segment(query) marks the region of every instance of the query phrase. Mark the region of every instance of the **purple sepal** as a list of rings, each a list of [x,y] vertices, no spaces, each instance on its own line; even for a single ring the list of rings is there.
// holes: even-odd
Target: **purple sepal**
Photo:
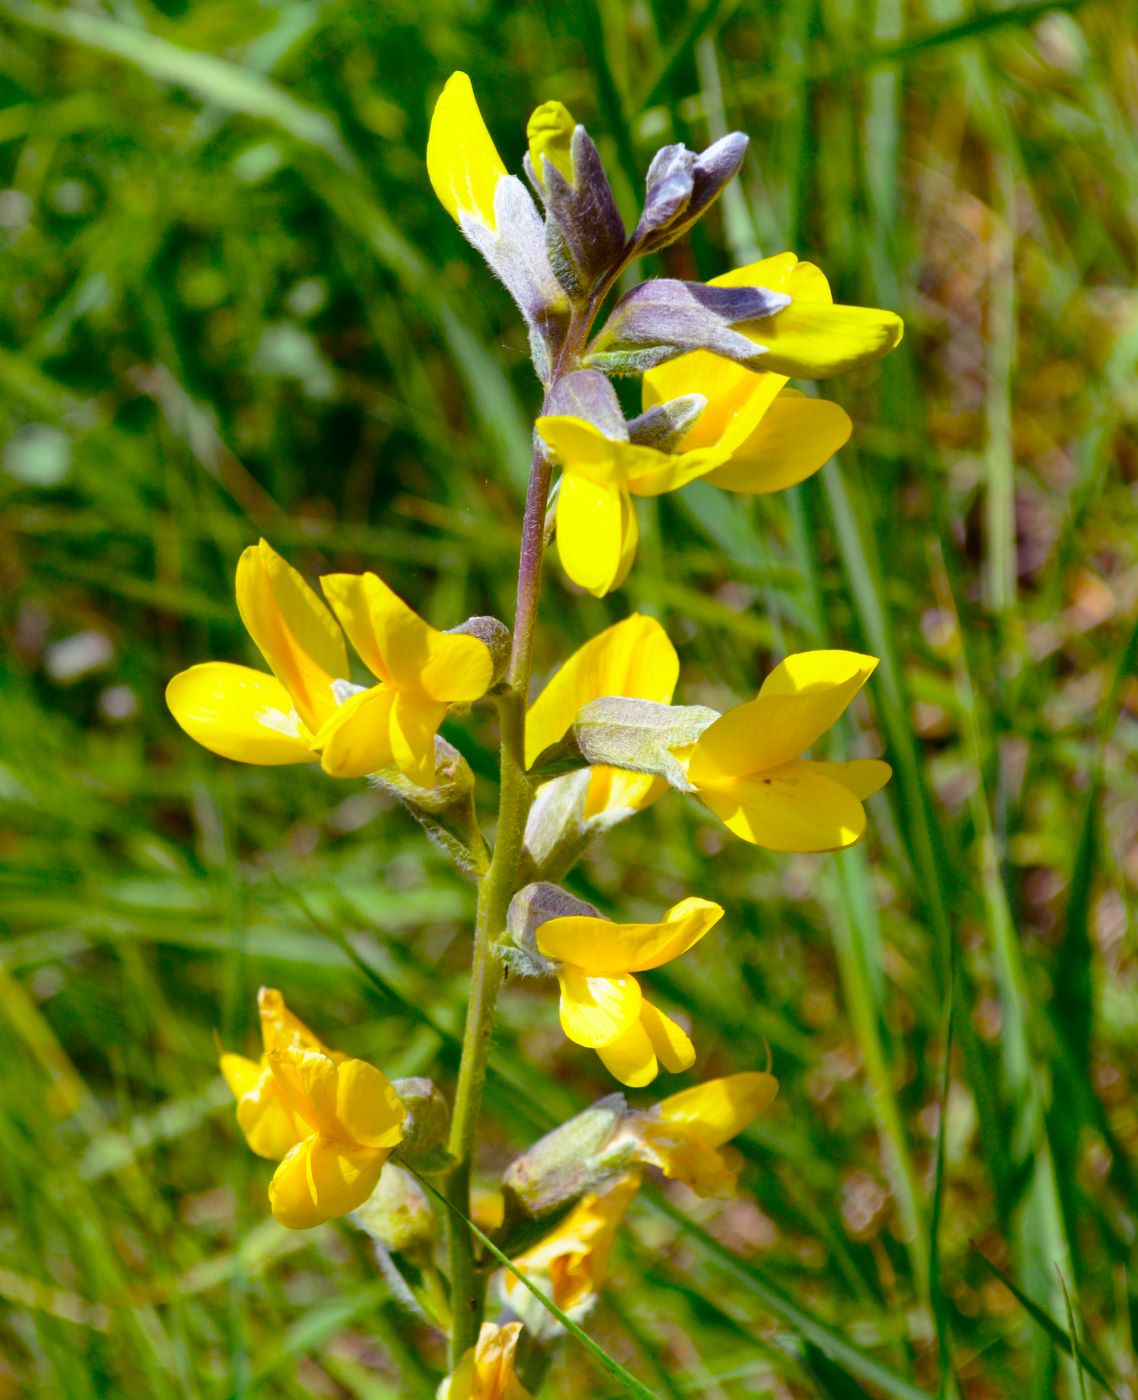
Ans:
[[[544,408],[544,415],[577,417],[589,422],[607,438],[619,441],[628,441],[629,433],[616,393],[608,379],[597,371],[584,370],[572,372],[560,379],[550,392]]]
[[[708,404],[707,396],[699,393],[689,393],[655,405],[627,423],[628,439],[633,443],[669,453],[675,451],[699,418]]]
[[[527,173],[544,201],[548,219],[556,233],[572,273],[571,295],[587,295],[598,280],[616,264],[625,249],[626,233],[597,149],[583,127],[578,124],[572,138],[571,151],[574,179],[572,185],[547,158],[542,157],[542,172],[535,171],[527,153],[525,161]],[[556,269],[558,260],[557,240],[551,240],[551,259]]]

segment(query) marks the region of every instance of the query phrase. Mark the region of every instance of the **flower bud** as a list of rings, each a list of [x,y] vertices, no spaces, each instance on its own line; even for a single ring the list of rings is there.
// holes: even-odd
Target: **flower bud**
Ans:
[[[596,371],[584,370],[570,373],[562,377],[550,392],[543,411],[543,415],[575,417],[591,423],[607,438],[620,441],[629,441],[629,431],[616,392],[608,378]]]
[[[698,155],[679,144],[662,148],[653,159],[646,177],[646,202],[633,237],[639,253],[658,249],[676,240],[703,215],[739,170],[748,145],[748,139],[743,133],[735,132],[724,136]]]
[[[556,1211],[571,1204],[587,1192],[599,1190],[622,1172],[613,1160],[602,1164],[599,1155],[618,1131],[627,1113],[627,1104],[622,1094],[614,1092],[547,1134],[511,1163],[503,1175],[506,1221],[542,1221]]]
[[[398,1157],[421,1170],[431,1171],[438,1169],[446,1163],[445,1146],[449,1130],[450,1110],[446,1100],[430,1079],[421,1077],[394,1080],[393,1086],[406,1111],[403,1128],[403,1139],[398,1150]]]
[[[719,718],[718,712],[702,706],[680,707],[620,697],[606,697],[589,703],[579,710],[573,726],[573,734],[580,752],[588,762],[661,777],[681,791],[691,791],[683,766],[675,754],[694,745],[704,731]]]
[[[385,1248],[421,1265],[430,1263],[436,1236],[436,1218],[429,1199],[424,1189],[411,1173],[388,1162],[371,1197],[353,1213],[354,1220]]]
[[[569,110],[560,101],[552,100],[542,104],[531,114],[527,127],[527,137],[534,174],[541,185],[545,185],[543,159],[558,170],[571,187],[575,186],[571,147],[576,124]]]
[[[509,664],[512,642],[512,635],[508,627],[497,618],[490,616],[476,616],[470,618],[454,629],[450,629],[453,633],[474,636],[483,642],[491,653],[493,668],[491,688],[496,685],[504,678]]]
[[[462,754],[445,740],[435,735],[436,782],[432,788],[424,788],[416,785],[392,765],[370,775],[370,780],[377,789],[398,799],[423,828],[427,835],[454,863],[463,874],[476,878],[485,867],[487,857],[474,806],[474,776]]]

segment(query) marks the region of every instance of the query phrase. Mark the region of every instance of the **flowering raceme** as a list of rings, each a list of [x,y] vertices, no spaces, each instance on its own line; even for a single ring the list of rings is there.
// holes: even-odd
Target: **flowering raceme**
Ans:
[[[838,763],[800,758],[838,719],[875,669],[876,658],[843,651],[814,651],[787,657],[765,680],[756,699],[727,712],[707,728],[686,757],[686,777],[695,795],[741,839],[775,851],[822,852],[851,846],[864,834],[866,819],[862,802],[884,785],[892,774],[888,764],[871,758]]]
[[[365,1062],[327,1050],[307,1027],[288,1011],[278,991],[263,989],[259,998],[265,1054],[260,1064],[229,1053],[222,1056],[222,1070],[238,1102],[238,1121],[254,1151],[263,1156],[281,1159],[269,1188],[270,1207],[278,1221],[289,1228],[309,1228],[357,1209],[372,1195],[387,1157],[403,1138],[404,1107],[391,1084],[379,1070]]]
[[[263,541],[243,552],[237,568],[237,605],[247,629],[274,675],[230,663],[206,662],[175,675],[167,689],[167,703],[176,720],[191,737],[221,756],[257,764],[320,762],[333,777],[361,777],[392,764],[420,787],[433,787],[435,774],[434,737],[450,706],[477,700],[491,684],[493,665],[489,647],[475,636],[440,633],[418,616],[374,574],[325,576],[320,583],[364,663],[381,682],[367,690],[351,683],[345,641],[337,621],[299,574]]]
[[[686,952],[718,922],[724,911],[717,903],[692,897],[672,907],[658,924],[617,924],[603,918],[577,914],[546,920],[536,931],[537,950],[552,962],[561,988],[560,1019],[567,1038],[595,1051],[616,1079],[632,1087],[644,1086],[656,1077],[660,1064],[675,1074],[694,1063],[694,1046],[682,1028],[645,998],[633,973],[660,967]]]

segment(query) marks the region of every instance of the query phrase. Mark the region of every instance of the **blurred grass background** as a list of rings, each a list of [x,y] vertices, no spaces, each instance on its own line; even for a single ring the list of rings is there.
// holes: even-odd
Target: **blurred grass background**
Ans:
[[[450,70],[467,68],[507,165],[518,166],[529,108],[557,95],[599,140],[627,216],[655,148],[744,128],[753,139],[743,176],[692,240],[646,270],[699,278],[788,246],[824,265],[841,299],[898,308],[909,326],[902,348],[879,367],[829,388],[855,415],[852,446],[803,488],[753,502],[697,486],[650,505],[631,583],[604,603],[576,596],[550,571],[538,672],[633,606],[661,617],[684,657],[681,700],[724,705],[751,693],[773,658],[811,645],[855,646],[883,659],[843,742],[895,765],[865,845],[841,856],[778,858],[731,841],[694,806],[670,797],[589,856],[573,886],[616,916],[638,918],[696,891],[729,907],[721,932],[651,980],[665,1005],[694,1024],[701,1058],[688,1081],[772,1061],[783,1087],[775,1110],[742,1139],[744,1194],[730,1205],[651,1187],[633,1209],[590,1331],[660,1396],[1025,1396],[1135,1395],[1138,1013],[1134,910],[1138,868],[1138,534],[1138,8],[1131,2],[974,7],[968,0],[574,0],[570,3],[100,0],[67,8],[0,0],[0,614],[4,638],[0,757],[0,1396],[431,1396],[443,1351],[391,1301],[358,1235],[337,1227],[291,1235],[267,1217],[267,1166],[246,1152],[216,1068],[216,1043],[252,1048],[257,985],[275,984],[323,1036],[398,1075],[429,1073],[452,1085],[465,993],[473,894],[367,786],[217,761],[181,736],[162,704],[165,680],[197,659],[252,660],[231,595],[236,555],[262,532],[302,570],[373,567],[443,627],[486,610],[509,617],[529,426],[539,400],[518,318],[430,194],[423,161],[430,106]],[[536,1133],[610,1087],[594,1057],[564,1043],[545,987],[507,991],[489,1087],[485,1182]],[[613,1391],[569,1345],[542,1394],[569,1400]],[[493,741],[478,717],[454,732],[492,796]]]

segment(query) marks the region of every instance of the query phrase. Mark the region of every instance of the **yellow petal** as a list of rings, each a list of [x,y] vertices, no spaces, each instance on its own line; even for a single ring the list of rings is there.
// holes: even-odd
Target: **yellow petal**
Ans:
[[[558,554],[565,572],[572,581],[597,597],[603,596],[621,584],[627,576],[634,555],[639,532],[635,508],[626,490],[601,486],[571,473],[561,478],[556,513]]]
[[[566,916],[549,920],[537,929],[538,950],[548,958],[584,969],[597,977],[609,977],[658,967],[687,951],[723,916],[723,908],[714,902],[692,897],[682,901],[667,912],[661,922],[620,924],[600,917],[586,916]]]
[[[492,678],[492,660],[487,645],[474,636],[439,632],[424,620],[374,573],[329,575],[321,578],[323,590],[358,654],[374,675],[396,688],[442,702],[471,702],[483,696]]]
[[[557,973],[561,989],[560,1018],[565,1036],[577,1044],[593,1049],[612,1042],[635,1022],[639,1012],[641,997],[639,985],[632,976],[605,977],[591,976],[579,967],[564,964]]]
[[[390,687],[381,684],[351,697],[333,713],[315,736],[314,743],[320,751],[322,766],[332,776],[344,778],[362,777],[390,766],[393,761],[390,733],[390,718],[396,694]]]
[[[259,1063],[235,1053],[225,1052],[220,1057],[220,1069],[232,1094],[238,1099],[255,1088],[265,1068]]]
[[[528,712],[526,723],[526,763],[531,766],[544,750],[560,742],[570,727],[580,707],[608,695],[670,703],[679,674],[679,657],[660,623],[652,618],[635,614],[603,631],[579,648],[550,680]]]
[[[842,784],[859,800],[864,801],[885,786],[892,776],[892,770],[889,764],[881,760],[871,759],[862,759],[838,763],[812,761],[814,769],[823,775]]]
[[[786,382],[785,376],[756,372],[708,351],[694,351],[644,374],[643,402],[646,410],[656,403],[691,393],[700,393],[708,399],[707,405],[680,445],[683,451],[708,448],[720,448],[732,453],[753,433]]]
[[[732,786],[699,791],[698,797],[737,837],[772,851],[816,853],[842,849],[855,843],[864,833],[866,820],[863,806],[847,787],[817,771],[815,763],[799,760],[781,765],[758,777],[737,780]]]
[[[332,683],[348,675],[348,661],[343,637],[330,613],[300,574],[263,541],[245,550],[239,560],[236,580],[237,604],[243,623],[275,675],[290,694],[298,714],[313,732],[337,705]]]
[[[711,484],[726,490],[747,493],[766,493],[784,489],[805,479],[824,465],[848,440],[853,425],[844,409],[831,402],[784,391],[775,398],[754,429],[734,450],[729,463],[710,472],[705,479]]]
[[[628,457],[620,450],[631,445],[607,437],[591,423],[577,416],[539,416],[534,427],[555,461],[565,473],[591,481],[595,486],[616,487],[626,484]]]
[[[620,812],[632,813],[645,810],[668,792],[669,786],[666,780],[646,775],[632,773],[602,765],[593,765],[590,769],[590,780],[582,815],[587,820],[606,814],[612,816]]]
[[[363,1060],[349,1059],[337,1068],[336,1118],[341,1129],[350,1141],[367,1148],[394,1148],[402,1141],[405,1108],[392,1085],[378,1069]]]
[[[317,761],[288,692],[276,677],[242,666],[219,662],[198,664],[174,676],[166,688],[166,703],[176,721],[189,736],[215,754],[239,761],[264,765],[282,765]]]
[[[448,80],[435,106],[427,145],[427,166],[429,178],[439,200],[457,222],[461,211],[471,215],[495,230],[494,194],[499,180],[507,173],[479,110],[468,74],[457,70]]]
[[[571,186],[575,182],[571,154],[572,139],[576,124],[569,110],[560,101],[552,100],[542,104],[531,114],[527,126],[527,139],[533,168],[538,180],[544,183],[543,157],[555,167]]]
[[[318,1050],[335,1059],[335,1054],[327,1049],[313,1031],[288,1008],[280,991],[274,988],[262,987],[258,993],[258,1007],[263,1046],[265,1051],[290,1046]]]
[[[423,788],[433,788],[436,779],[435,736],[447,712],[446,704],[425,700],[400,692],[396,696],[390,712],[390,740],[392,757],[402,773],[412,782]]]
[[[669,1073],[679,1073],[691,1067],[695,1059],[695,1047],[685,1031],[672,1019],[653,1004],[643,998],[641,1008],[640,1023],[646,1033],[659,1062]]]
[[[603,1064],[616,1079],[628,1087],[639,1088],[651,1083],[657,1076],[659,1069],[657,1058],[652,1041],[639,1018],[623,1033],[607,1045],[597,1047],[597,1053]]]
[[[813,265],[801,263],[793,252],[783,252],[722,274],[712,279],[709,285],[734,287],[749,286],[762,286],[777,291],[812,300],[832,301],[825,278]]]
[[[275,1218],[284,1226],[295,1229],[310,1228],[346,1214],[362,1205],[373,1193],[388,1153],[381,1149],[349,1149],[318,1134],[314,1134],[297,1145],[278,1166],[269,1187],[270,1204]]]
[[[255,1086],[241,1097],[237,1106],[237,1121],[251,1150],[259,1156],[278,1162],[310,1132],[308,1126],[294,1114],[282,1095],[270,1070],[265,1065]]]
[[[852,652],[836,651],[814,651],[790,656],[768,676],[755,700],[728,711],[705,730],[693,749],[687,767],[689,781],[697,788],[714,787],[741,777],[766,772],[805,752],[835,723],[875,669],[877,659]]]
[[[308,1124],[311,1130],[333,1136],[341,1134],[337,1115],[338,1079],[337,1066],[330,1057],[318,1051],[297,1047],[285,1047],[267,1052],[266,1058],[281,1097],[291,1111]]]
[[[682,1127],[711,1147],[719,1147],[741,1132],[773,1102],[778,1090],[778,1082],[771,1074],[760,1072],[746,1072],[712,1080],[666,1098],[648,1112],[647,1119],[669,1125]]]

